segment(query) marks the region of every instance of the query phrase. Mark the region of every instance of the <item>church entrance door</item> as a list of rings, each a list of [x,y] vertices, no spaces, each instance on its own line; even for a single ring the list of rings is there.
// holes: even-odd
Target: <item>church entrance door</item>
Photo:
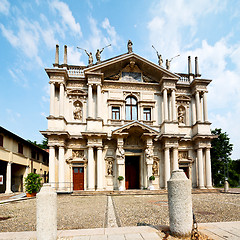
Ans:
[[[73,190],[84,190],[84,167],[73,167]]]
[[[139,158],[141,157],[137,156],[126,156],[125,159],[125,188],[128,189],[139,189]]]

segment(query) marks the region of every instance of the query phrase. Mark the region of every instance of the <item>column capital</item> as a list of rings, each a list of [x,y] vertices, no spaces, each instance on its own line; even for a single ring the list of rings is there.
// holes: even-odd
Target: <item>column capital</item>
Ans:
[[[98,150],[102,150],[104,148],[102,146],[98,146],[97,149]]]
[[[87,83],[88,88],[89,87],[91,87],[95,84],[91,83]]]

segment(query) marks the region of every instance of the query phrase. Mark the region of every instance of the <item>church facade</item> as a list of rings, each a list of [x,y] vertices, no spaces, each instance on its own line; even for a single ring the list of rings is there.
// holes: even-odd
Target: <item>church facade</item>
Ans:
[[[212,137],[210,129],[211,124],[208,120],[207,103],[207,87],[211,80],[201,78],[198,69],[198,61],[195,57],[195,73],[192,73],[191,60],[189,56],[188,61],[188,73],[184,74],[170,72],[169,62],[166,68],[162,66],[162,62],[158,65],[149,61],[134,53],[130,45],[126,53],[101,62],[99,54],[96,64],[93,64],[92,56],[89,55],[89,66],[75,66],[67,64],[67,46],[64,47],[64,63],[59,65],[59,48],[57,44],[54,68],[45,69],[50,79],[50,114],[48,118],[48,129],[41,133],[48,138],[49,150],[49,182],[60,191],[89,190],[118,190],[120,185],[119,176],[123,177],[123,189],[148,189],[150,184],[149,177],[154,175],[155,179],[152,183],[155,189],[165,189],[172,171],[179,168],[183,169],[195,188],[212,188],[210,150]]]

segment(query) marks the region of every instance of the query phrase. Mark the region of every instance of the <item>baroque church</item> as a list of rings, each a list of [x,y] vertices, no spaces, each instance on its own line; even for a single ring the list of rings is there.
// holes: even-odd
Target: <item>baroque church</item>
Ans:
[[[162,57],[158,53],[159,61],[158,65],[143,58],[132,51],[132,44],[129,40],[127,53],[112,58],[101,62],[101,50],[96,53],[97,62],[93,63],[92,53],[85,51],[89,57],[89,64],[85,66],[67,65],[67,46],[64,46],[64,59],[63,64],[59,64],[59,46],[56,45],[55,63],[52,68],[47,68],[46,72],[50,80],[50,114],[47,118],[48,122],[48,129],[40,132],[48,138],[49,150],[49,183],[59,191],[92,190],[119,190],[120,185],[119,176],[123,177],[122,189],[148,189],[151,183],[149,177],[153,175],[156,179],[152,182],[154,189],[165,189],[172,171],[176,169],[183,169],[186,175],[191,181],[193,188],[212,188],[210,147],[212,137],[208,120],[207,101],[207,87],[211,80],[207,79],[202,79],[198,69],[198,59],[195,57],[195,73],[192,72],[191,60],[188,56],[188,73],[175,73],[170,70],[170,61],[166,60],[166,68],[162,66]]]

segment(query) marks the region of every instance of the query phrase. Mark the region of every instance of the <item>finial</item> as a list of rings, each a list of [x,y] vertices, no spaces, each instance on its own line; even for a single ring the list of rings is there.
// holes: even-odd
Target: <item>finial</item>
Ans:
[[[67,65],[67,45],[65,45],[64,48],[64,65]]]
[[[56,49],[55,56],[55,60],[54,67],[58,67],[59,65],[59,46],[60,45],[56,44]]]

